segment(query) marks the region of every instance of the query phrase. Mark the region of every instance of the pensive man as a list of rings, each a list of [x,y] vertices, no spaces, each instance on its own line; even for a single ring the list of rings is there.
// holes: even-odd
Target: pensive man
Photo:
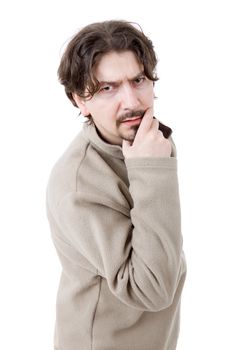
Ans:
[[[86,118],[83,128],[54,166],[49,179],[47,191],[47,211],[53,240],[62,265],[62,273],[57,298],[55,341],[55,350],[176,350],[179,331],[180,303],[186,272],[186,266],[182,246],[181,222],[176,149],[171,136],[172,130],[154,117],[153,109],[154,99],[154,84],[157,79],[156,69],[157,59],[150,39],[132,23],[112,20],[88,25],[78,32],[70,41],[63,55],[58,71],[59,81],[64,85],[67,96]]]

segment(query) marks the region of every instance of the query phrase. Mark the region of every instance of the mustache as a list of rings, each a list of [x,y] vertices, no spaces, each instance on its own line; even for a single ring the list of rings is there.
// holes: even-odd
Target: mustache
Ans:
[[[134,110],[127,112],[123,114],[118,118],[117,123],[118,125],[126,120],[130,119],[136,116],[143,117],[145,113],[145,110]]]

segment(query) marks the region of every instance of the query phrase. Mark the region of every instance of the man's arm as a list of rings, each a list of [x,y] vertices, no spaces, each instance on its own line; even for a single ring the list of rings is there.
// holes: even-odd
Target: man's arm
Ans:
[[[105,278],[112,293],[123,302],[130,306],[141,310],[158,311],[171,305],[174,295],[185,272],[185,265],[182,250],[182,240],[180,222],[180,209],[177,172],[177,159],[169,156],[171,152],[171,145],[168,139],[163,147],[163,137],[159,132],[158,139],[159,145],[156,152],[160,149],[164,156],[160,157],[152,156],[130,157],[125,159],[130,185],[129,189],[133,200],[133,207],[131,211],[106,197],[84,192],[80,189],[67,195],[60,204],[58,210],[59,226],[67,242],[76,249],[91,263],[97,274]],[[150,152],[151,148],[150,141],[154,144],[154,135],[150,135],[150,139],[146,141],[142,131],[150,130],[149,121],[149,116],[147,121],[138,132],[137,136],[143,137],[143,145]],[[132,145],[128,144],[124,149],[132,153],[143,151],[142,143],[135,139],[138,143]],[[153,127],[158,127],[157,121],[153,122]]]

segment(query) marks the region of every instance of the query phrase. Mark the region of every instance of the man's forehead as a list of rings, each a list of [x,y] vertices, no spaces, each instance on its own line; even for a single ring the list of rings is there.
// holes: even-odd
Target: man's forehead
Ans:
[[[123,80],[131,80],[144,73],[144,68],[142,64],[138,62],[138,60],[133,52],[129,51],[124,52],[111,52],[102,56],[94,72],[95,76],[99,82],[120,82]]]

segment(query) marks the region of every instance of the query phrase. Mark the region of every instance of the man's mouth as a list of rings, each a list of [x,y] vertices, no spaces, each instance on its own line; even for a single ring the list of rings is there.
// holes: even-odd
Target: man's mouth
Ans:
[[[124,124],[136,124],[141,122],[142,116],[137,116],[130,118],[126,119],[123,121],[121,122]]]
[[[130,126],[133,125],[139,125],[145,113],[145,110],[132,110],[120,116],[118,120],[116,121],[117,127],[120,127],[121,124]]]

